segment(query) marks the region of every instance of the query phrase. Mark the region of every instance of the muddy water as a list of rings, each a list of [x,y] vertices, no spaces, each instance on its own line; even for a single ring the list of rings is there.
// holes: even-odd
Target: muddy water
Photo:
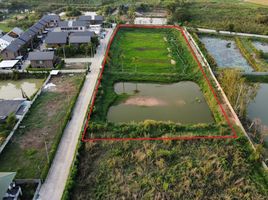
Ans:
[[[107,119],[112,122],[128,122],[133,121],[137,122],[149,119],[160,121],[170,121],[182,123],[207,123],[214,122],[211,112],[198,85],[194,82],[187,81],[171,84],[134,83],[128,82],[121,82],[114,85],[114,89],[117,94],[121,94],[125,93],[129,95],[124,101],[120,102],[116,105],[111,106],[108,112]]]
[[[21,80],[14,81],[12,80],[0,80],[0,99],[9,99],[11,100],[17,98],[22,98],[22,93],[21,89],[25,92],[28,97],[31,97],[41,86],[43,82],[43,79],[23,79]]]
[[[217,64],[220,68],[237,68],[247,72],[249,72],[253,71],[253,70],[246,60],[242,55],[233,40],[228,40],[215,37],[203,36],[199,39],[204,43],[206,48],[208,51],[214,58]]]
[[[257,118],[261,120],[262,124],[268,127],[268,88],[268,83],[260,83],[260,87],[254,100],[249,104],[247,112],[248,116],[251,120],[257,119]],[[268,133],[268,130],[267,131]]]

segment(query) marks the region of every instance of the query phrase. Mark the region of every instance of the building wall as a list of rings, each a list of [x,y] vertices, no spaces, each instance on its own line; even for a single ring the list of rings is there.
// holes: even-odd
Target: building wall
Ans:
[[[46,60],[44,61],[31,61],[31,67],[34,68],[52,68],[54,67],[53,60]]]
[[[11,52],[7,50],[5,50],[1,52],[1,55],[4,60],[10,60],[14,59],[19,56],[19,53],[17,52],[13,53],[15,52]]]

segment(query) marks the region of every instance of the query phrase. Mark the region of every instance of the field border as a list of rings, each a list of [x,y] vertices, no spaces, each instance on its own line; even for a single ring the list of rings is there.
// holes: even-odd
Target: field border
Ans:
[[[185,34],[183,30],[180,26],[174,25],[146,25],[124,24],[119,24],[115,28],[107,46],[103,62],[102,61],[101,69],[97,83],[94,90],[86,122],[84,126],[82,137],[82,141],[85,142],[108,141],[132,141],[165,140],[185,140],[206,139],[233,139],[237,138],[237,134],[230,120],[222,106],[218,97],[212,86],[212,85],[205,72],[192,47]],[[189,136],[167,137],[158,137],[154,138],[150,137],[130,138],[85,138],[86,133],[94,106],[99,86],[100,86],[105,66],[110,48],[115,36],[120,29],[121,28],[135,28],[164,29],[162,28],[175,29],[180,31],[183,36],[192,55],[197,62],[198,66],[207,82],[209,87],[212,92],[223,115],[232,132],[232,135],[216,136]]]

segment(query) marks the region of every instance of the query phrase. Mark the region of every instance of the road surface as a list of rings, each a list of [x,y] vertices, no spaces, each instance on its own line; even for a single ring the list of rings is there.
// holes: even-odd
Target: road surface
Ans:
[[[216,33],[228,35],[234,35],[238,36],[251,37],[264,38],[268,39],[268,35],[266,35],[253,34],[245,33],[234,32],[226,31],[218,31],[211,29],[199,28],[195,28],[199,31],[197,32],[208,33]],[[192,29],[189,27],[188,27],[188,28]]]
[[[84,57],[86,58],[66,58],[64,59],[65,63],[91,63],[92,62],[94,58]]]
[[[107,45],[112,33],[112,29],[109,29],[105,38],[101,42],[96,54],[92,60],[91,71],[87,76],[83,87],[79,95],[78,99],[74,108],[73,115],[71,120],[65,129],[64,133],[61,140],[56,154],[46,179],[40,190],[40,200],[59,200],[61,199],[70,170],[81,131],[83,124],[84,118],[87,112],[87,109],[91,99],[100,70],[100,67],[103,60]]]

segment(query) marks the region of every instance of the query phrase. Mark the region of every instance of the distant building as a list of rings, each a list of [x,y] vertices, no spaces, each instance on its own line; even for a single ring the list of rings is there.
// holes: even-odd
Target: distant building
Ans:
[[[68,32],[49,32],[45,40],[45,42],[48,48],[49,47],[57,47],[67,44],[68,36]]]
[[[104,17],[99,15],[82,15],[84,16],[80,16],[78,19],[78,21],[83,21],[87,22],[88,25],[92,24],[90,25],[102,24],[104,20]]]
[[[5,121],[8,117],[10,115],[13,113],[14,113],[17,119],[20,119],[23,114],[24,114],[26,109],[28,105],[28,101],[24,100],[0,100],[0,122],[5,122]]]
[[[34,68],[53,68],[55,64],[57,59],[56,58],[53,51],[48,51],[50,52],[30,52],[28,58],[29,61],[30,59],[31,67]]]
[[[41,19],[41,21],[45,21],[47,26],[47,27],[51,28],[52,27],[56,27],[60,21],[60,16],[55,14],[47,14],[49,15],[44,15]]]
[[[17,38],[23,33],[23,32],[24,31],[19,28],[16,27],[14,28],[9,32],[0,38],[0,51],[3,50],[9,45]]]
[[[86,31],[89,27],[88,23],[85,21],[62,21],[58,23],[58,28],[55,28],[55,31],[69,32]]]
[[[87,44],[91,42],[91,38],[95,36],[95,33],[90,31],[86,31],[84,32],[79,32],[71,33],[69,37],[69,44],[74,45],[76,45]]]
[[[0,70],[4,70],[7,69],[9,70],[19,68],[19,60],[4,60],[0,62]]]
[[[18,200],[22,194],[21,188],[18,186],[13,182],[16,174],[16,172],[0,172],[0,199],[5,200]]]

